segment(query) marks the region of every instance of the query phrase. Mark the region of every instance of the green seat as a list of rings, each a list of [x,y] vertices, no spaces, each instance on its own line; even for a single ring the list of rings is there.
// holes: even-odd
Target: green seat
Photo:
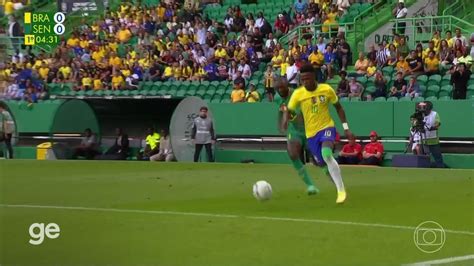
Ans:
[[[139,85],[139,88],[142,90],[150,90],[151,88],[154,84],[153,82],[149,81],[145,82],[141,82]]]
[[[149,94],[147,93],[150,91],[146,90],[140,89],[142,90],[138,90],[138,94],[141,95],[145,96]]]
[[[338,101],[343,102],[348,102],[351,100],[347,97],[343,97],[338,99],[340,100]]]
[[[123,91],[119,90],[114,90],[112,93],[112,95],[117,96],[122,96],[123,95]]]
[[[424,101],[424,97],[416,97],[412,100],[418,102]]]
[[[417,80],[418,84],[423,85],[425,85],[428,80],[428,76],[424,75],[421,75],[417,77]]]
[[[94,96],[102,97],[104,94],[104,90],[94,90]]]
[[[469,91],[474,91],[474,84],[470,85],[467,87],[468,92]]]
[[[89,90],[85,92],[85,95],[89,97],[94,95],[94,91],[93,90]]]
[[[435,96],[430,96],[424,99],[427,101],[436,101],[438,98]]]
[[[374,86],[369,86],[371,87],[367,87],[365,90],[365,92],[372,93],[376,91],[376,87]]]
[[[443,100],[444,101],[453,99],[451,97],[446,95],[447,96],[442,96],[438,97],[439,100]]]
[[[358,97],[353,97],[349,99],[351,100],[349,101],[354,102],[358,102],[362,100]]]
[[[398,100],[401,101],[406,101],[404,102],[408,101],[412,101],[411,97],[402,97]]]
[[[398,102],[398,98],[396,97],[390,97],[386,100],[389,102]]]
[[[232,101],[228,98],[223,98],[221,101],[221,103],[229,103]]]
[[[428,80],[426,84],[428,87],[432,85],[439,85],[441,81],[442,78],[441,75],[435,74],[436,75],[431,75]]]
[[[385,77],[385,75],[391,76],[392,75],[394,71],[394,67],[390,66],[386,66],[382,68],[382,71]]]
[[[374,101],[379,102],[385,102],[386,100],[386,98],[384,97],[377,97],[377,99],[376,97]]]
[[[367,78],[363,76],[364,77],[359,77],[355,80],[358,80],[356,81],[362,84],[363,85],[365,85],[366,81],[367,83]]]

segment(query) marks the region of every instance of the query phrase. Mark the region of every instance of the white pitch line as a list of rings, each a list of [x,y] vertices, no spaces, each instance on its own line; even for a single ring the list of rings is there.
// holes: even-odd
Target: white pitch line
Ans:
[[[403,266],[425,266],[438,265],[455,262],[459,261],[474,260],[474,254],[472,254],[470,255],[460,256],[456,257],[452,257],[436,260],[427,261],[414,263],[410,264],[406,264]]]
[[[346,225],[364,227],[396,229],[407,230],[415,230],[417,227],[409,226],[395,225],[372,223],[368,223],[344,221],[333,220],[313,219],[282,217],[256,216],[235,215],[229,214],[202,213],[190,212],[169,211],[149,210],[122,209],[114,208],[79,207],[77,206],[57,206],[35,205],[0,204],[0,207],[11,208],[22,208],[45,209],[73,210],[86,211],[112,212],[121,213],[157,214],[166,215],[196,216],[222,218],[241,218],[257,220],[277,221],[294,222],[321,223],[320,224]],[[447,233],[474,236],[474,232],[445,229],[443,230]]]

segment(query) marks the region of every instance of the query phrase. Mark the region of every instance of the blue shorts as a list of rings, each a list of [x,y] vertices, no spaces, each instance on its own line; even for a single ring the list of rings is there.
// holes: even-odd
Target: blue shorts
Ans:
[[[318,131],[316,135],[312,137],[307,139],[307,143],[310,150],[316,162],[319,166],[323,166],[326,165],[325,161],[323,160],[322,153],[322,146],[323,142],[335,142],[336,136],[336,131],[335,127],[331,127]]]

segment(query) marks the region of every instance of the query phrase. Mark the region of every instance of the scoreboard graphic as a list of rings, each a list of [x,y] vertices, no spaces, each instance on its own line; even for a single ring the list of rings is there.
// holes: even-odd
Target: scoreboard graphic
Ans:
[[[56,44],[60,41],[60,36],[64,34],[66,30],[64,24],[66,17],[64,13],[60,12],[52,13],[54,12],[25,12],[24,15],[24,20],[25,34],[24,45],[41,45],[45,44],[47,45]]]

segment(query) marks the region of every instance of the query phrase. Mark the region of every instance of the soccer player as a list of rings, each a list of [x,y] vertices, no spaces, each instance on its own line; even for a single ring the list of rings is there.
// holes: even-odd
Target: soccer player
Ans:
[[[295,113],[288,122],[288,125],[283,126],[283,114],[287,109],[288,102],[293,92],[294,91],[289,89],[287,80],[283,78],[277,78],[274,83],[275,88],[277,89],[280,97],[276,97],[275,100],[279,107],[279,129],[284,132],[283,128],[287,128],[286,132],[287,138],[287,151],[293,166],[306,185],[308,195],[316,195],[319,191],[313,182],[308,172],[305,168],[300,158],[301,155],[306,144],[306,140],[303,116],[298,108]]]
[[[337,189],[337,198],[336,203],[343,203],[346,198],[346,193],[341,175],[341,170],[333,155],[333,149],[336,136],[336,131],[334,122],[329,112],[329,105],[332,104],[336,109],[345,132],[346,137],[351,138],[352,134],[347,123],[344,110],[338,101],[338,98],[334,90],[328,84],[317,84],[314,67],[309,64],[305,64],[300,69],[300,79],[303,86],[296,90],[292,95],[288,104],[288,110],[284,116],[284,121],[289,121],[290,113],[295,113],[299,107],[303,115],[307,142],[310,150],[317,164],[321,166],[327,165],[327,169]]]

